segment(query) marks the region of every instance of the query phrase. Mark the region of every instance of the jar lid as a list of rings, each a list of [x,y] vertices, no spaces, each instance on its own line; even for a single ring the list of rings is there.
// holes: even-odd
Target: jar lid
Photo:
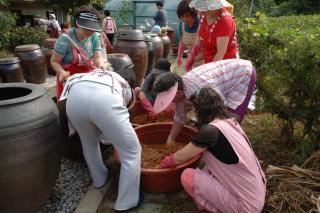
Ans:
[[[15,48],[15,52],[23,52],[35,50],[40,49],[40,46],[37,44],[31,44],[27,45],[23,45],[17,46]]]
[[[10,57],[6,58],[0,58],[0,65],[5,65],[19,63],[20,61],[21,60],[17,57]]]
[[[119,31],[117,35],[117,40],[122,40],[139,41],[144,41],[145,39],[143,32],[140,30],[132,30],[126,29],[123,29],[119,30]]]

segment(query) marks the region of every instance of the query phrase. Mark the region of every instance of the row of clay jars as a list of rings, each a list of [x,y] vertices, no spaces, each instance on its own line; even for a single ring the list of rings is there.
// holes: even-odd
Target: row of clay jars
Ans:
[[[16,55],[17,57],[4,58],[0,59],[0,74],[1,82],[5,83],[16,82],[23,82],[25,77],[26,82],[40,84],[45,82],[47,75],[47,70],[49,74],[55,75],[55,73],[51,66],[50,61],[56,39],[54,38],[49,38],[44,41],[44,47],[40,49],[38,45],[34,44],[17,46],[15,49]]]
[[[141,30],[135,30],[121,29],[117,35],[117,41],[113,49],[113,53],[124,53],[128,55],[133,62],[134,66],[134,70],[136,77],[136,86],[141,86],[143,79],[148,71],[149,72],[154,65],[154,64],[158,59],[163,57],[166,58],[168,57],[170,50],[170,45],[171,43],[169,38],[166,34],[162,34],[160,38],[155,34],[151,34],[152,48],[151,45],[150,38],[146,38]],[[154,49],[154,52],[151,50]]]

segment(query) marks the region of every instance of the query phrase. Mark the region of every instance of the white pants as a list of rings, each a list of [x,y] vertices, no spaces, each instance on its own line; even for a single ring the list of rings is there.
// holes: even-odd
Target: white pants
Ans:
[[[124,210],[137,206],[139,195],[141,164],[141,147],[136,134],[129,121],[129,114],[127,108],[123,106],[121,94],[114,90],[112,94],[110,87],[92,82],[78,82],[72,86],[68,96],[66,107],[68,118],[77,130],[81,140],[85,159],[87,163],[93,179],[94,186],[98,187],[104,184],[108,175],[108,171],[103,163],[99,143],[99,131],[101,131],[114,146],[117,151],[118,151],[121,163],[121,167],[118,194],[114,209],[119,210]]]

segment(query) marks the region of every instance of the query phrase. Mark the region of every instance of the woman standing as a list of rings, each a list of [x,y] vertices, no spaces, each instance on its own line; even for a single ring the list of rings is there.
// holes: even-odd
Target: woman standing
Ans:
[[[160,168],[172,168],[202,153],[205,165],[204,169],[187,169],[182,173],[181,180],[183,186],[186,191],[192,198],[200,210],[205,210],[209,212],[245,212],[256,213],[261,212],[264,205],[266,192],[266,182],[265,175],[263,171],[247,137],[238,123],[226,109],[220,96],[213,88],[203,88],[192,95],[190,100],[194,105],[199,124],[199,132],[192,138],[192,142],[172,155],[166,157],[160,164]]]
[[[103,28],[103,30],[107,36],[112,46],[114,43],[114,38],[116,31],[117,33],[117,28],[115,20],[111,17],[111,12],[108,10],[106,10],[104,11],[105,17],[102,24]]]
[[[200,21],[200,27],[198,39],[196,40],[191,52],[187,60],[186,66],[188,71],[191,69],[193,64],[194,64],[196,55],[197,55],[202,47],[204,51],[204,62],[209,63],[215,61],[226,59],[239,58],[238,39],[237,41],[236,28],[235,23],[232,15],[233,11],[233,7],[230,3],[225,0],[193,0],[189,5],[197,10],[202,13]]]
[[[84,73],[92,71],[96,67],[104,68],[109,65],[105,62],[101,52],[101,45],[99,36],[96,32],[101,31],[98,13],[94,8],[87,6],[82,6],[76,10],[74,17],[74,27],[62,34],[57,40],[55,44],[51,59],[52,68],[56,71],[57,75],[56,85],[57,95],[58,100],[63,90],[63,82],[71,75],[78,73]]]
[[[183,53],[186,48],[191,52],[193,46],[198,36],[198,33],[200,22],[197,12],[195,9],[189,7],[189,4],[190,0],[182,0],[179,4],[177,8],[177,14],[179,18],[181,20],[179,24],[180,40],[178,49],[177,62],[179,67],[181,67],[183,62],[182,61]],[[202,52],[197,55],[195,61],[195,65],[192,67],[197,67],[203,63],[203,57]]]
[[[163,1],[157,1],[156,4],[157,10],[156,14],[153,19],[154,19],[155,23],[155,25],[157,25],[161,27],[166,27],[168,25],[167,20],[167,14],[163,7],[164,7],[164,5]]]

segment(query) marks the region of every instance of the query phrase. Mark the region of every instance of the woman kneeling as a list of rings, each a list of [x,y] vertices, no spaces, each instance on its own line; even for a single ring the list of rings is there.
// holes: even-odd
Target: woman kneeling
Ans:
[[[264,205],[266,192],[266,183],[265,176],[256,157],[248,139],[236,119],[227,111],[219,94],[213,88],[203,88],[193,94],[190,99],[194,106],[198,118],[199,130],[190,143],[180,150],[164,159],[161,163],[160,168],[172,168],[202,153],[205,164],[204,169],[186,169],[182,174],[181,179],[183,186],[186,191],[193,199],[199,209],[205,210],[211,212],[251,212],[249,213],[261,212]]]

